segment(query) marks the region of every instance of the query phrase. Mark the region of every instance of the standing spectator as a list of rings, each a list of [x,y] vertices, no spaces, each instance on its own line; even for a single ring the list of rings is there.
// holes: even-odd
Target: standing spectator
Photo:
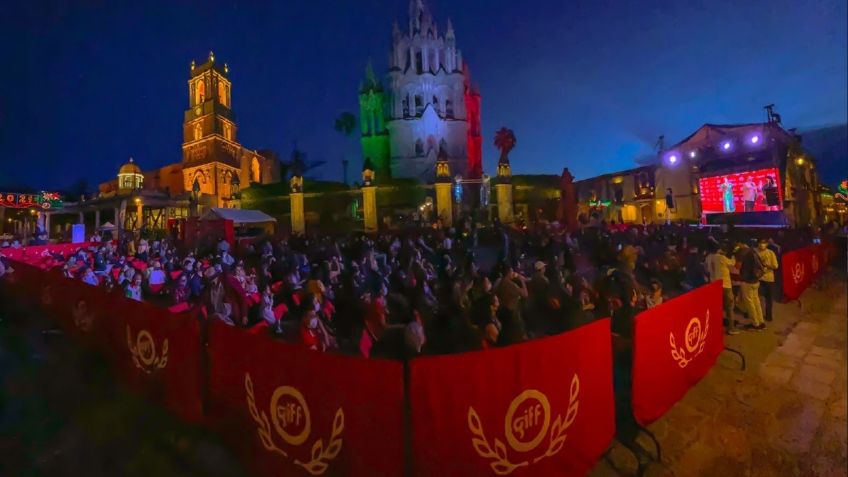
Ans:
[[[762,263],[763,270],[763,274],[760,280],[759,294],[762,296],[764,303],[764,320],[771,323],[773,317],[772,312],[774,296],[775,280],[775,272],[778,268],[778,263],[776,255],[772,250],[768,248],[768,241],[762,237],[759,241],[757,253]]]
[[[741,279],[740,294],[747,313],[752,322],[747,328],[752,330],[761,331],[767,327],[764,322],[762,309],[759,297],[759,290],[760,280],[764,272],[764,268],[758,254],[746,244],[740,241],[737,246],[737,256],[736,258],[740,265],[740,270],[739,274]]]
[[[739,333],[735,328],[735,319],[733,315],[734,306],[735,307],[730,268],[735,265],[735,259],[727,257],[724,250],[720,248],[716,242],[710,242],[709,253],[706,258],[705,263],[710,281],[721,280],[723,289],[723,300],[724,314],[727,321],[726,334],[735,335]]]

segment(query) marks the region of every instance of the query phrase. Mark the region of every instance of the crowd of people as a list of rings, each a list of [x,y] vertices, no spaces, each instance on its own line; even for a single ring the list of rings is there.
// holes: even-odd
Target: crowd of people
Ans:
[[[54,257],[66,276],[119,291],[132,300],[148,300],[176,311],[193,310],[207,320],[217,320],[299,342],[312,349],[397,358],[485,349],[570,330],[599,318],[612,317],[612,329],[623,341],[629,339],[635,314],[679,294],[718,279],[723,283],[726,333],[736,334],[740,328],[760,332],[772,318],[772,302],[779,297],[779,259],[783,247],[803,246],[828,231],[763,231],[758,239],[747,232],[671,224],[626,226],[586,220],[579,231],[568,234],[555,223],[539,222],[522,230],[505,227],[479,229],[470,220],[453,229],[426,228],[366,236],[276,239],[266,238],[232,248],[225,240],[205,249],[180,251],[174,242],[125,236],[122,241],[105,241],[94,235],[89,246],[68,257]]]

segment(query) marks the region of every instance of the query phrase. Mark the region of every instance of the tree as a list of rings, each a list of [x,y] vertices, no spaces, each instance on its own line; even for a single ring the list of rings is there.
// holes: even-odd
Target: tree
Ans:
[[[288,161],[284,160],[280,160],[281,168],[281,177],[286,177],[290,173],[293,175],[307,176],[307,174],[324,165],[327,161],[319,160],[312,161],[307,158],[306,153],[298,149],[296,144],[292,152],[291,157]]]
[[[508,162],[508,154],[515,146],[517,142],[516,138],[512,130],[504,127],[502,127],[495,133],[494,144],[500,151],[500,162]]]
[[[346,137],[350,137],[352,133],[356,126],[356,119],[355,115],[349,112],[342,112],[335,121],[334,128],[337,132],[342,133]]]
[[[356,119],[355,115],[349,112],[342,112],[336,120],[335,119],[334,129],[342,134],[347,138],[351,137],[353,131],[356,127]],[[345,157],[342,158],[343,174],[343,180],[346,184],[349,177],[347,177],[349,160]]]

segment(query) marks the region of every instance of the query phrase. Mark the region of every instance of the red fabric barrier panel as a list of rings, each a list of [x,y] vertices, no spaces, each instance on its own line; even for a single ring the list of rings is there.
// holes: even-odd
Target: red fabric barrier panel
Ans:
[[[781,261],[783,277],[783,287],[784,297],[788,300],[792,300],[797,299],[812,282],[814,275],[812,268],[812,253],[811,248],[807,247],[783,254]]]
[[[91,243],[85,242],[86,243],[68,244],[57,244],[37,246],[29,246],[18,249],[6,248],[0,250],[1,254],[12,260],[37,266],[46,269],[53,265],[50,255],[57,253],[61,254],[66,257],[80,249],[88,249]]]
[[[115,295],[111,299],[108,321],[110,329],[109,342],[114,359],[116,370],[132,389],[153,399],[187,422],[201,422],[203,418],[202,400],[204,383],[201,359],[203,352],[200,325],[196,317],[188,313],[175,314],[163,309]]]
[[[457,355],[419,358],[410,363],[410,392],[414,476],[469,476],[513,475],[518,476],[584,476],[606,450],[613,436],[615,427],[610,319],[603,319],[566,333],[513,346]]]
[[[724,338],[722,318],[722,286],[719,280],[638,314],[634,324],[632,384],[632,405],[635,418],[640,424],[647,425],[659,418],[686,394],[687,390],[707,374],[724,348]]]
[[[209,412],[211,423],[234,448],[256,475],[275,476],[337,475],[342,476],[403,476],[403,435],[402,431],[403,381],[402,365],[395,361],[375,360],[311,351],[299,345],[278,341],[263,333],[255,334],[213,320],[209,325],[210,378],[209,383]]]
[[[38,284],[40,290],[38,295],[41,308],[70,336],[80,343],[92,349],[107,352],[111,350],[109,343],[111,339],[113,315],[120,312],[115,309],[115,297],[102,288],[89,285],[79,280],[67,278],[57,272],[53,273],[42,271]]]

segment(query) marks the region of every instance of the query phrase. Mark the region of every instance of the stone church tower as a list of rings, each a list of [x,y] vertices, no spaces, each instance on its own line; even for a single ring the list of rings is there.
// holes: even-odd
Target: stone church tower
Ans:
[[[252,183],[266,184],[279,181],[279,162],[243,147],[237,140],[237,128],[231,102],[232,84],[229,79],[229,69],[227,64],[216,63],[214,55],[211,51],[205,64],[197,65],[192,61],[189,82],[189,106],[184,115],[182,155],[183,190],[192,191],[196,182],[203,197],[201,202],[208,206],[223,207],[239,189],[247,188]]]
[[[443,36],[440,32],[423,0],[410,0],[408,30],[402,32],[396,22],[393,28],[393,44],[389,59],[388,86],[388,99],[383,94],[382,85],[375,81],[366,84],[365,91],[371,96],[372,111],[382,106],[385,117],[385,132],[381,129],[383,120],[373,121],[375,116],[361,108],[363,127],[362,143],[364,152],[379,170],[384,159],[393,177],[412,177],[431,182],[435,179],[435,165],[440,150],[444,149],[452,175],[460,174],[466,177],[479,177],[481,172],[479,112],[480,96],[476,89],[472,86],[464,68],[461,51],[457,48],[454,30],[449,19]],[[383,149],[374,146],[376,136],[385,135],[387,131],[389,150],[387,159],[381,156]],[[362,106],[363,92],[361,88],[360,97]]]

